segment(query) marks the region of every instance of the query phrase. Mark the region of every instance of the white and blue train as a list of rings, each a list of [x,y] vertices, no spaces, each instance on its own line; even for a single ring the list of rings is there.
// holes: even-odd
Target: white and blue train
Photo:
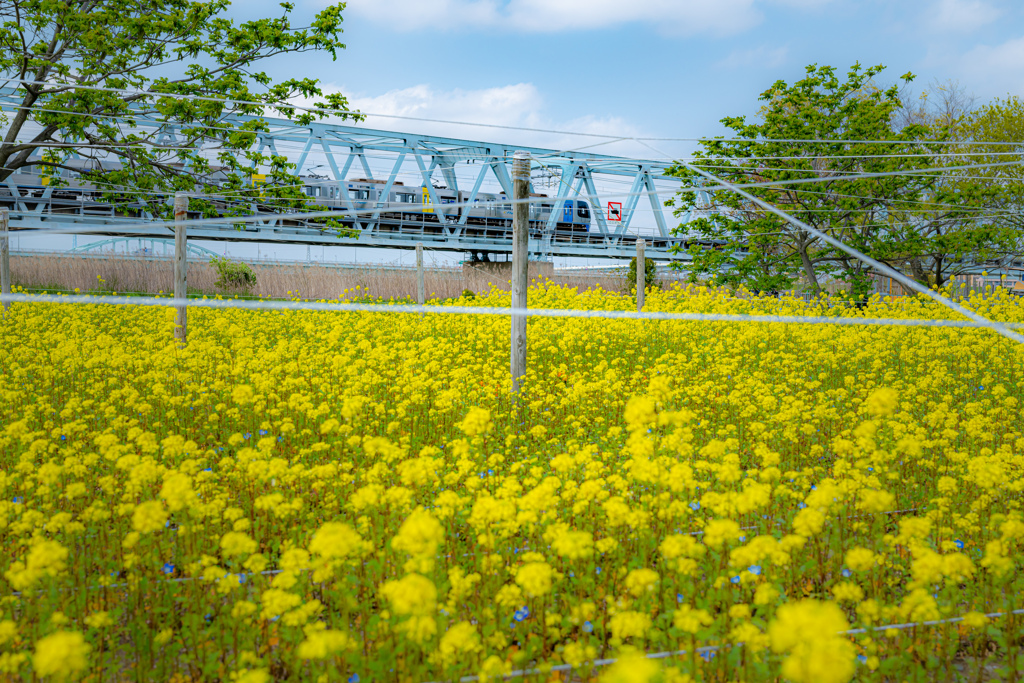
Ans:
[[[339,212],[339,220],[350,223],[350,210],[356,210],[355,221],[364,222],[379,211],[379,230],[386,232],[417,232],[441,234],[438,207],[444,212],[448,222],[463,223],[466,234],[495,239],[511,239],[513,207],[506,194],[478,192],[470,204],[470,192],[433,187],[439,206],[435,206],[426,186],[407,186],[396,180],[388,190],[388,196],[380,200],[387,184],[384,180],[358,179],[341,181],[305,176],[299,176],[312,205]],[[77,173],[71,173],[63,187],[49,187],[47,179],[37,174],[15,173],[6,182],[17,187],[22,200],[46,205],[46,212],[58,213],[121,216],[140,216],[148,201],[114,206],[103,200],[101,193],[89,183],[80,183]],[[581,242],[600,241],[601,234],[592,228],[593,214],[589,202],[581,199],[554,199],[542,194],[533,194],[529,212],[530,232],[537,236],[547,233],[552,212],[556,213],[552,240],[562,242]],[[104,168],[117,169],[118,162],[69,160],[68,166],[96,166],[99,162]],[[210,198],[215,207],[223,208],[239,202],[239,198],[222,198],[214,194]],[[0,206],[13,203],[12,192],[6,187],[0,187]],[[259,206],[259,197],[250,197],[250,201]],[[150,203],[156,196],[146,194],[146,198]],[[254,176],[253,181],[258,184],[262,178]],[[343,195],[343,189],[348,191],[348,200]],[[291,216],[282,219],[289,222]]]
[[[439,232],[438,214],[426,186],[406,186],[400,182],[393,183],[386,197],[382,197],[387,183],[381,180],[360,179],[334,181],[304,178],[306,193],[316,205],[343,212],[353,209],[362,217],[376,211],[380,202],[380,217],[383,222],[426,224],[423,229],[431,232],[430,223]],[[491,237],[510,237],[513,209],[507,195],[479,192],[470,204],[470,192],[435,187],[434,193],[448,221],[457,221],[465,217],[464,223],[470,233],[479,232]],[[555,230],[557,238],[585,239],[591,228],[593,217],[589,202],[578,199],[550,199],[544,194],[532,194],[529,215],[531,231],[542,232],[547,230],[552,211],[556,212]],[[343,190],[348,190],[348,202],[343,195]]]

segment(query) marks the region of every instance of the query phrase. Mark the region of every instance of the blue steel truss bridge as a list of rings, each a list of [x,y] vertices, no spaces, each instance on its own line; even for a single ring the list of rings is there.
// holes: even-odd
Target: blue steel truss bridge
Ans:
[[[506,260],[511,250],[510,162],[516,149],[531,153],[532,169],[529,254],[537,260],[555,257],[628,258],[635,254],[637,238],[647,240],[646,255],[659,260],[686,258],[668,253],[673,244],[686,246],[685,239],[673,236],[664,202],[679,185],[678,179],[665,175],[672,162],[639,159],[363,128],[319,122],[305,125],[282,119],[264,119],[270,127],[257,138],[256,151],[286,157],[293,163],[310,201],[309,212],[330,212],[333,219],[355,234],[339,238],[337,229],[297,212],[267,212],[248,198],[223,201],[249,204],[250,216],[243,225],[228,218],[198,221],[188,227],[189,239],[198,240],[328,246],[413,249],[418,242],[426,249],[465,253],[471,260]],[[141,201],[137,207],[106,204],[97,188],[76,181],[77,173],[61,169],[62,182],[34,173],[13,173],[0,188],[0,205],[10,209],[12,231],[53,231],[111,237],[163,238],[173,232],[165,222],[155,220]],[[173,147],[179,139],[174,125],[153,121],[159,132],[156,143]],[[107,164],[111,162],[71,158],[69,165]],[[262,177],[253,176],[254,187]]]

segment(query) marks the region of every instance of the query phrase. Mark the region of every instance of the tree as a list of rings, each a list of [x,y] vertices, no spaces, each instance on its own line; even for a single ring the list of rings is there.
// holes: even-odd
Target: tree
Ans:
[[[1007,173],[1006,169],[969,169],[950,170],[937,180],[929,203],[923,201],[918,211],[902,216],[893,229],[910,254],[904,265],[913,278],[924,284],[942,285],[952,278],[980,264],[1004,261],[1017,241],[1013,231],[998,218],[1005,210],[1005,185],[987,180]],[[897,131],[911,125],[923,126],[934,139],[948,139],[949,144],[928,146],[936,165],[950,167],[969,166],[1006,160],[1002,148],[997,155],[987,154],[991,149],[981,145],[974,149],[963,144],[972,134],[970,124],[976,117],[975,97],[957,81],[934,81],[916,97],[905,88],[901,93],[902,107],[894,113],[893,128]],[[949,203],[958,203],[962,211],[946,212]],[[991,111],[991,104],[983,109]]]
[[[657,277],[657,267],[655,261],[651,259],[645,258],[643,266],[644,270],[644,286],[645,290],[658,286]],[[626,277],[626,283],[628,291],[635,293],[637,281],[637,258],[633,257],[630,262]]]
[[[958,131],[960,141],[976,143],[962,148],[972,154],[971,159],[978,163],[997,163],[1016,162],[1015,164],[976,169],[969,172],[971,180],[984,184],[996,193],[995,199],[988,205],[993,224],[1002,238],[991,256],[998,266],[1010,261],[1019,260],[1024,254],[1024,101],[1014,95],[1003,99],[999,98],[973,111],[965,117]]]
[[[874,83],[884,66],[865,68],[856,63],[841,81],[833,67],[810,65],[802,79],[791,85],[779,80],[761,95],[760,120],[749,124],[744,116],[721,119],[734,136],[703,141],[693,163],[724,180],[740,185],[761,184],[746,190],[818,230],[896,268],[929,251],[941,238],[921,238],[922,231],[972,213],[978,198],[955,187],[942,187],[940,175],[919,172],[941,164],[943,144],[949,137],[948,128],[933,129],[914,121],[894,132],[891,125],[901,106],[899,85],[881,89]],[[823,243],[814,233],[799,228],[728,190],[710,191],[711,204],[702,217],[675,231],[693,236],[691,276],[706,275],[718,283],[767,290],[788,289],[799,281],[812,293],[820,293],[822,276],[846,282],[853,296],[861,297],[872,289],[867,265]],[[679,215],[696,206],[698,192],[688,188],[671,201]],[[691,188],[704,182],[700,175],[680,163],[670,172],[686,180]],[[907,174],[865,178],[855,176],[893,172]],[[914,76],[906,73],[900,80],[908,84]],[[808,184],[785,184],[810,180]],[[763,184],[782,182],[774,187]]]
[[[324,96],[315,78],[293,78],[276,83],[260,68],[269,58],[289,53],[321,51],[336,59],[340,43],[343,4],[328,6],[302,29],[291,26],[292,3],[284,2],[281,16],[237,23],[223,16],[229,0],[4,0],[0,6],[0,70],[21,101],[5,121],[8,130],[0,147],[0,181],[15,172],[39,167],[58,184],[67,181],[57,173],[75,174],[104,191],[106,199],[122,205],[124,212],[143,211],[165,216],[169,208],[163,195],[181,191],[199,193],[252,192],[253,174],[265,175],[258,201],[278,207],[302,207],[307,201],[285,157],[256,153],[252,148],[259,132],[267,130],[266,113],[307,123],[349,106],[339,93]],[[140,127],[142,122],[179,124],[178,140],[167,144],[156,127]],[[281,104],[294,97],[316,98],[311,111],[298,112]],[[189,208],[213,212],[211,203],[193,199]],[[73,156],[92,161],[84,167],[69,163]],[[100,168],[100,161],[119,161],[115,168]]]

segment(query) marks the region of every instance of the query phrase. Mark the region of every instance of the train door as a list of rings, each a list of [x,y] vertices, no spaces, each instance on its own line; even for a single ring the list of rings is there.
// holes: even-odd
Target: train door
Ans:
[[[563,214],[563,218],[561,222],[566,223],[573,223],[573,200],[566,200],[564,203]]]
[[[578,223],[583,224],[584,229],[589,230],[589,226],[590,212],[588,203],[583,201],[577,201],[577,215],[579,219]]]

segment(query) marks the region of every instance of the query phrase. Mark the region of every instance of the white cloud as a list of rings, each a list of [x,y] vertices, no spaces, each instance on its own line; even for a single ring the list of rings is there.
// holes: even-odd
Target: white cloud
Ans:
[[[929,22],[935,30],[950,32],[971,32],[993,21],[999,17],[1000,11],[983,0],[937,0],[929,17]]]
[[[739,32],[759,23],[763,17],[756,7],[758,0],[633,0],[627,3],[620,0],[497,0],[437,0],[431,3],[420,0],[348,0],[349,12],[407,31],[429,28],[444,30],[462,28],[510,28],[514,30],[545,33],[612,28],[631,23],[650,23],[669,33],[703,33],[730,34]],[[823,0],[775,0],[789,3],[820,4]]]
[[[403,89],[393,90],[377,96],[361,95],[349,96],[350,103],[354,108],[373,114],[475,122],[483,124],[514,126],[529,126],[535,123],[536,112],[542,106],[542,99],[535,86],[529,83],[511,85],[475,90],[456,89],[448,91],[438,91],[427,85],[418,85]],[[382,121],[385,117],[373,117]]]
[[[439,90],[425,84],[390,91],[377,95],[352,92],[345,87],[325,86],[325,92],[345,92],[351,107],[367,114],[366,121],[357,125],[362,128],[406,131],[472,140],[497,141],[512,144],[560,149],[574,149],[586,147],[596,153],[649,158],[656,155],[649,149],[630,139],[615,143],[612,138],[590,136],[641,137],[645,132],[623,118],[588,115],[570,120],[555,120],[545,113],[546,104],[543,96],[532,83],[520,83],[505,86],[472,90]],[[588,134],[584,135],[571,135],[564,132]]]
[[[779,67],[785,63],[788,56],[788,46],[773,48],[766,46],[762,46],[744,50],[735,50],[722,60],[716,63],[715,66],[725,69],[752,68],[770,69]]]
[[[980,91],[1000,97],[1008,93],[1020,96],[1024,94],[1024,36],[994,46],[984,45],[976,46],[956,61],[964,80]]]

